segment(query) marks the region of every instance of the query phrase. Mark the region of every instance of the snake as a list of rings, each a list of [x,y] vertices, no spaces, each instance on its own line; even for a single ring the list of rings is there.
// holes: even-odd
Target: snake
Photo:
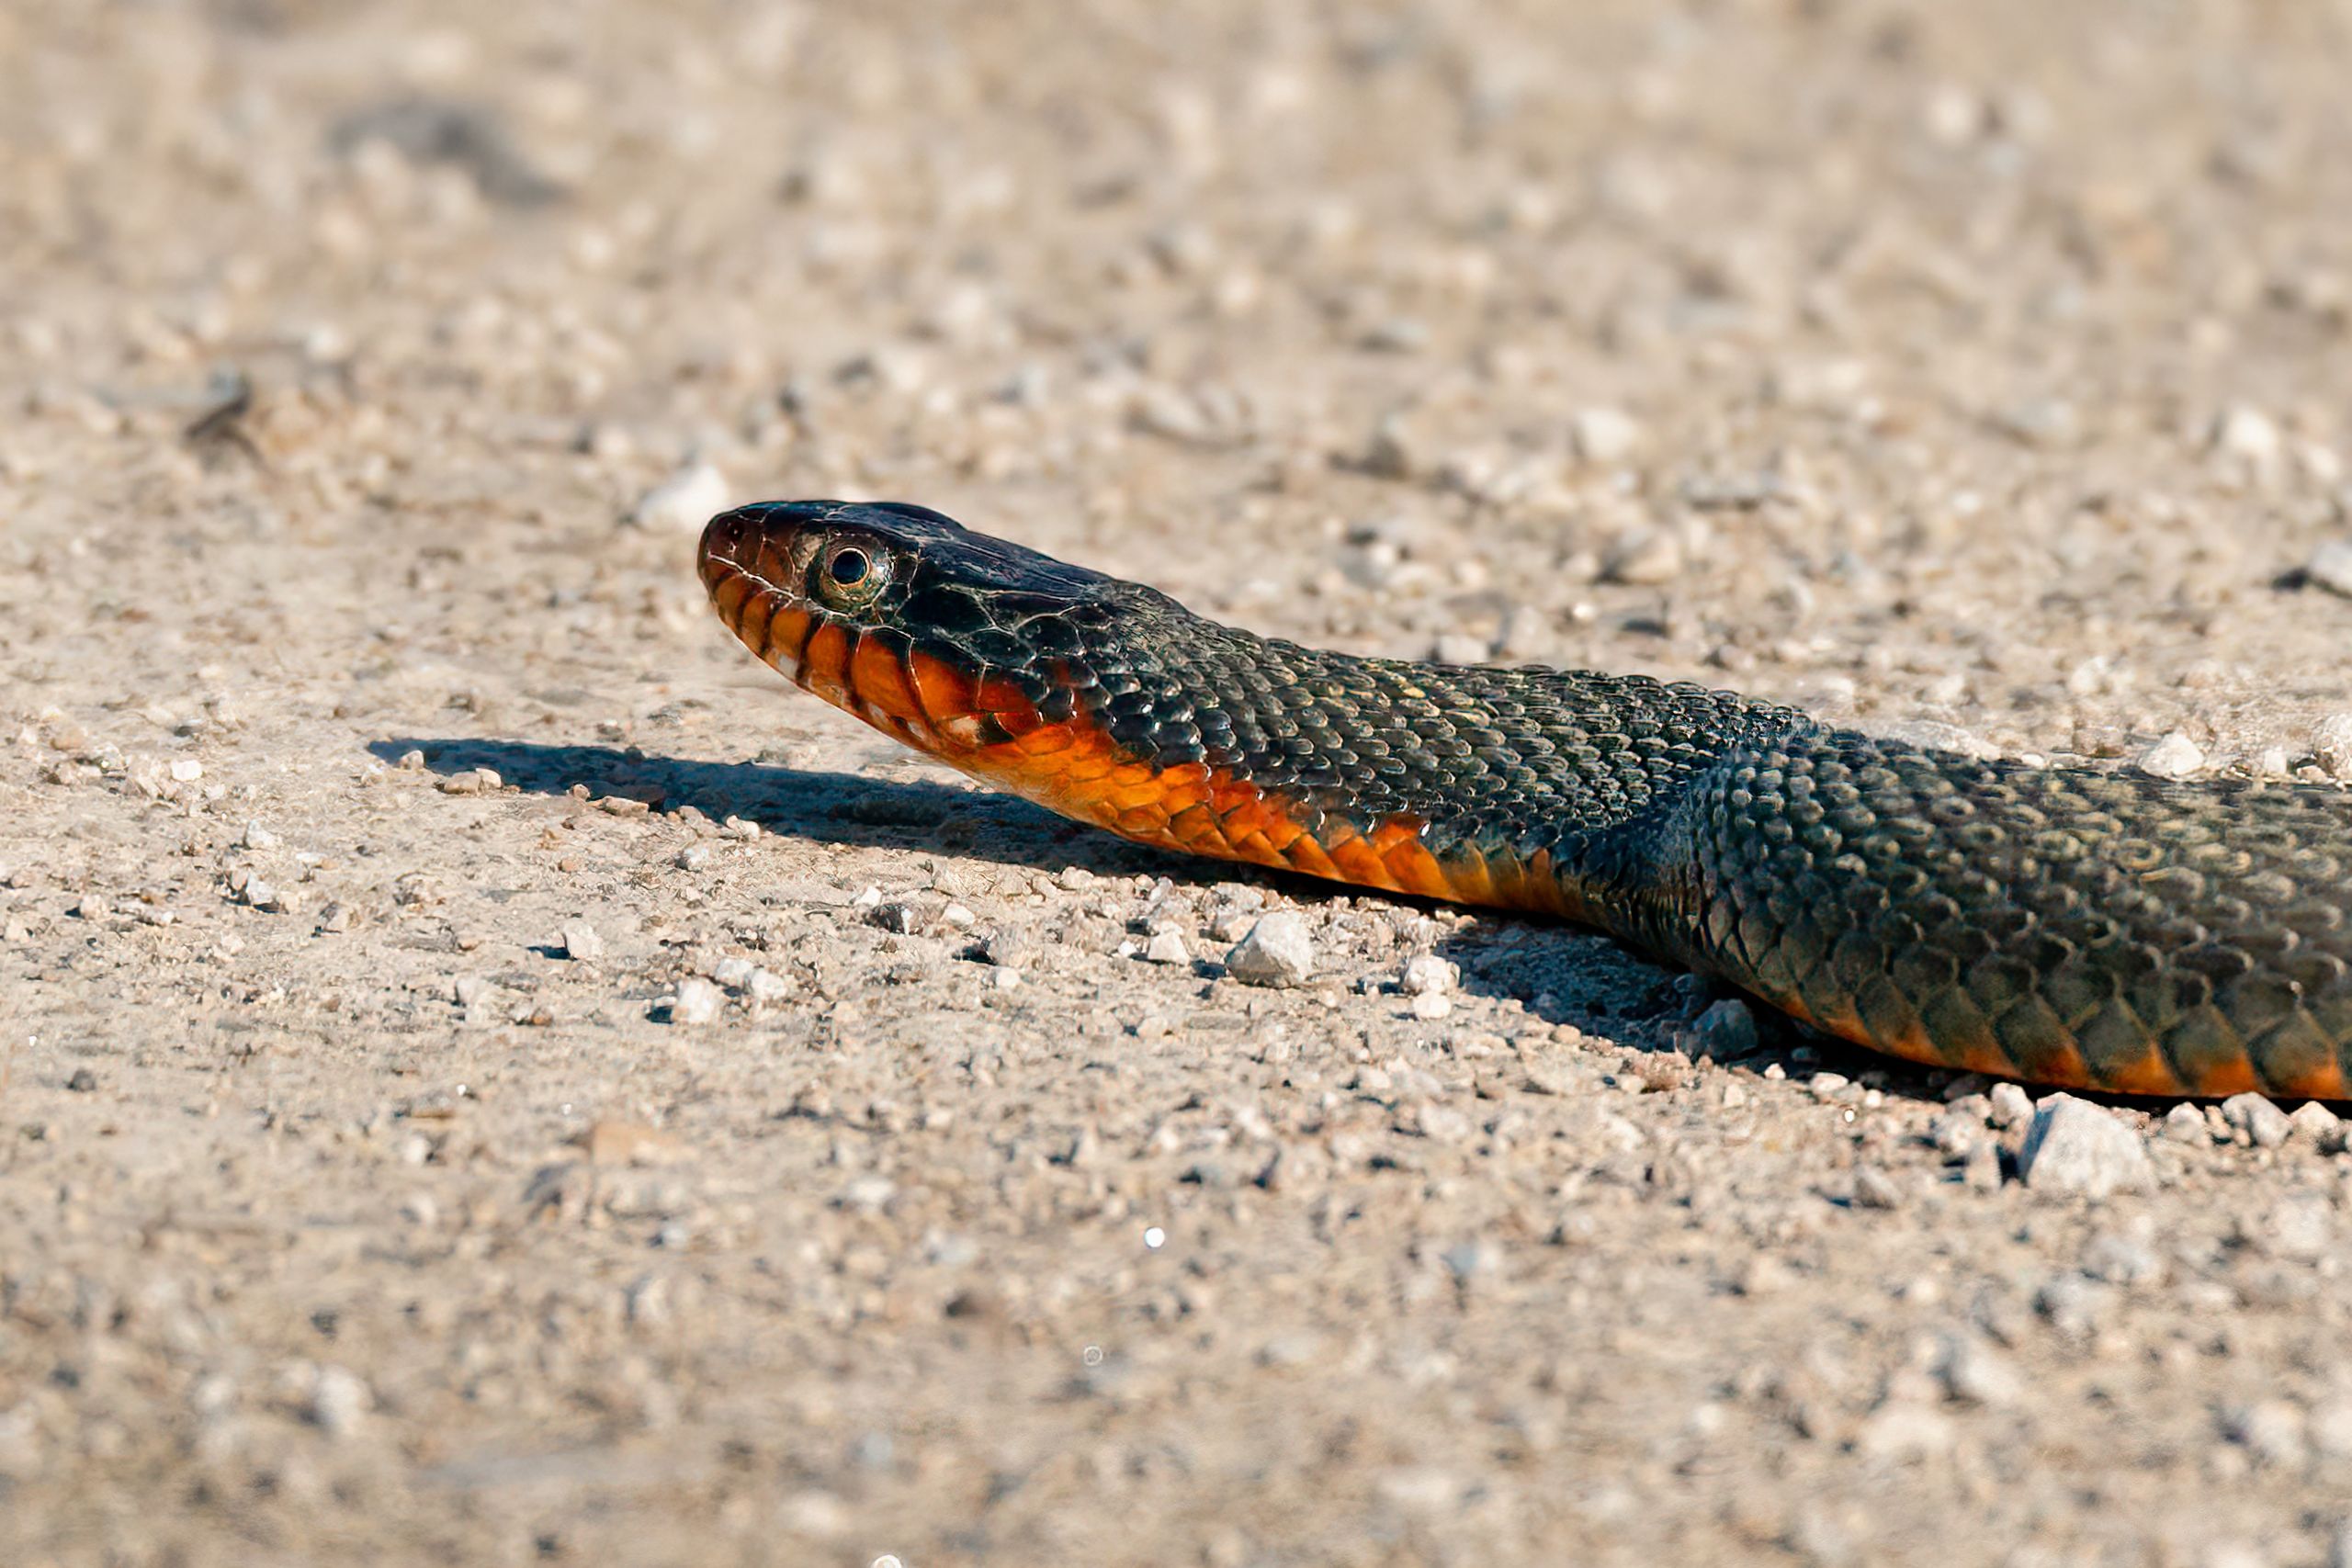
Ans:
[[[2319,783],[2227,777],[2192,780],[1959,754],[1828,724],[1786,705],[1648,676],[1365,658],[1263,637],[1195,615],[1159,590],[1062,561],[907,503],[795,500],[741,506],[710,518],[699,543],[698,571],[718,616],[752,655],[807,691],[980,782],[1144,844],[1397,894],[1563,919],[1751,997],[1829,1035],[1913,1063],[2041,1085],[2144,1096],[2345,1098],[2352,1053],[2352,792]]]

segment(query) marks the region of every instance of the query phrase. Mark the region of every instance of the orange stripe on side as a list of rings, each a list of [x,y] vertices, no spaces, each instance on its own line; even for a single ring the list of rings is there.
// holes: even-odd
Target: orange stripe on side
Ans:
[[[1000,715],[1028,714],[1035,717],[1034,706],[1016,683],[1003,676],[989,676],[979,680],[974,687],[971,702],[975,711]]]
[[[2339,1100],[2347,1098],[2346,1075],[2339,1065],[2332,1062],[2311,1072],[2290,1078],[2278,1086],[2277,1092],[2280,1097],[2324,1100]]]
[[[787,675],[796,675],[810,634],[810,616],[807,611],[793,606],[781,606],[768,622],[763,647],[756,649],[766,661]]]
[[[927,717],[918,692],[898,653],[881,638],[871,635],[860,638],[850,659],[847,672],[850,684],[864,705],[901,720],[920,720]]]
[[[1758,987],[1750,979],[1739,981],[1774,1006],[1802,1022],[1862,1047],[1928,1066],[1957,1068],[2001,1077],[2015,1077],[2017,1068],[1988,1033],[1980,1033],[1953,1047],[1939,1047],[1919,1028],[1891,1036],[1876,1036],[1850,1011],[1827,1019],[1816,1015],[1800,996]],[[2077,1060],[2074,1077],[2064,1080],[2052,1080],[2054,1087],[2092,1087]]]
[[[2242,1054],[2211,1069],[2195,1082],[2186,1085],[2188,1092],[2200,1096],[2226,1098],[2236,1094],[2260,1091],[2261,1086],[2249,1055]],[[2343,1092],[2340,1071],[2335,1077],[2336,1087],[2327,1097],[2340,1096]],[[2290,1092],[2307,1092],[2298,1089]]]
[[[753,582],[741,573],[729,573],[718,581],[710,590],[712,601],[723,621],[731,627],[740,627],[743,605],[754,591]]]
[[[1419,818],[1398,816],[1379,822],[1370,836],[1370,844],[1389,874],[1388,886],[1423,896],[1442,898],[1453,897],[1451,879],[1419,838],[1425,825]]]
[[[1424,844],[1422,820],[1400,815],[1363,829],[1329,818],[1320,835],[1307,832],[1303,821],[1318,818],[1306,803],[1270,793],[1248,778],[1196,761],[1160,770],[1127,752],[1100,728],[1081,719],[1048,724],[1009,678],[978,679],[921,652],[901,662],[869,637],[852,642],[838,626],[821,622],[807,638],[798,675],[801,684],[909,744],[991,784],[1140,842],[1193,854],[1289,870],[1384,891],[1558,913],[1574,913],[1573,901],[1542,870],[1477,858],[1442,863]],[[1012,739],[982,744],[982,716]]]
[[[976,683],[967,673],[942,660],[916,651],[907,660],[910,679],[925,716],[935,727],[953,719],[974,716]]]
[[[2183,1087],[2178,1077],[2160,1052],[2152,1045],[2143,1056],[2110,1072],[2098,1087],[2119,1093],[2157,1095],[2177,1095]]]
[[[756,653],[763,653],[768,645],[768,627],[781,603],[781,597],[770,591],[763,591],[751,596],[743,605],[741,620],[735,624],[736,634],[743,644]]]
[[[847,662],[852,650],[849,636],[839,624],[825,622],[818,626],[806,644],[797,678],[804,685],[834,705],[854,712],[853,689],[846,683]]]
[[[1552,853],[1546,850],[1525,861],[1516,859],[1488,863],[1496,902],[1502,907],[1538,911],[1593,924],[1593,912],[1556,876]]]

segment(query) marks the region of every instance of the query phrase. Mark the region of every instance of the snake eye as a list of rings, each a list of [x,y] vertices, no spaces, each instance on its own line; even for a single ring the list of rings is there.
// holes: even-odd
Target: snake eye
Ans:
[[[843,543],[833,547],[820,557],[816,572],[818,594],[827,604],[838,610],[854,611],[872,602],[890,576],[888,558],[854,544]]]

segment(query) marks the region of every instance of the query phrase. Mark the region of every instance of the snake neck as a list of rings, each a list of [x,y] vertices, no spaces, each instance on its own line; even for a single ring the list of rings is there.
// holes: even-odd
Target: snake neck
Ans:
[[[1738,746],[1813,727],[1796,712],[1699,686],[1575,671],[1431,665],[1323,651],[1206,621],[1151,590],[1110,582],[1081,601],[1012,626],[997,616],[980,638],[960,630],[910,660],[959,663],[987,696],[982,731],[952,743],[912,738],[965,770],[1064,812],[1162,846],[1450,900],[1567,916],[1630,937],[1668,929],[1698,891],[1657,870],[1689,859],[1666,855],[1690,782]]]

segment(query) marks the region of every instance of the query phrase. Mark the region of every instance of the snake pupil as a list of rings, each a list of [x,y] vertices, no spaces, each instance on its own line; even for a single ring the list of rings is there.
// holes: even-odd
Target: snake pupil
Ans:
[[[843,585],[854,585],[864,581],[869,573],[869,561],[862,552],[853,549],[845,549],[835,555],[831,561],[828,570],[833,581]]]

